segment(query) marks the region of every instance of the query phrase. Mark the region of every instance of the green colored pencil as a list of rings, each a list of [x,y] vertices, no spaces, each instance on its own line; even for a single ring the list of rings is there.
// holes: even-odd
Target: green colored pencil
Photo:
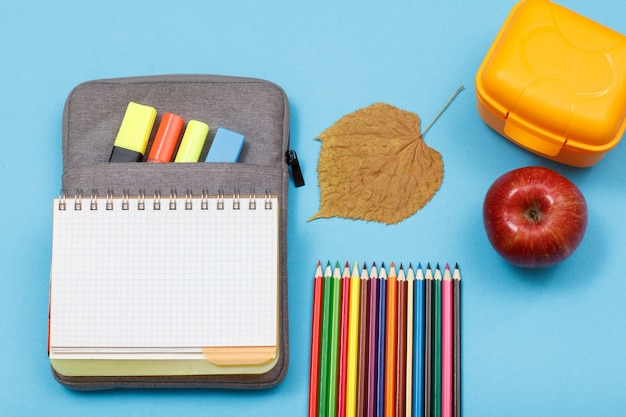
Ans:
[[[329,380],[328,391],[328,407],[326,416],[336,417],[337,409],[338,373],[339,347],[341,300],[341,271],[338,261],[335,267],[333,276],[331,280],[332,285],[331,296],[330,342],[329,370],[328,375]]]
[[[332,282],[332,272],[330,263],[329,261],[325,269],[324,278],[322,308],[321,342],[320,355],[320,365],[318,403],[318,415],[328,415],[329,401],[328,395],[329,391],[329,368],[331,349],[331,333],[332,327],[331,323],[332,289],[331,280]]]

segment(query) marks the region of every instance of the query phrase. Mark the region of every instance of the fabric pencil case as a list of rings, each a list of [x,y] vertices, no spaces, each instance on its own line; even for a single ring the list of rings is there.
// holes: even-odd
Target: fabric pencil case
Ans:
[[[63,163],[62,194],[53,202],[53,232],[50,297],[49,352],[53,376],[62,384],[77,391],[122,388],[225,388],[254,389],[271,387],[281,382],[287,371],[289,354],[287,292],[287,197],[289,181],[289,107],[286,93],[276,84],[260,79],[208,75],[168,75],[97,80],[80,84],[69,94],[64,108],[62,136]],[[194,119],[210,126],[197,163],[148,163],[146,151],[142,162],[108,162],[127,107],[131,102],[152,107],[156,112],[147,147],[152,146],[157,128],[167,111],[182,117],[187,128]],[[246,137],[237,162],[203,162],[220,127]],[[120,249],[127,242],[134,247]],[[133,253],[127,260],[123,251]]]

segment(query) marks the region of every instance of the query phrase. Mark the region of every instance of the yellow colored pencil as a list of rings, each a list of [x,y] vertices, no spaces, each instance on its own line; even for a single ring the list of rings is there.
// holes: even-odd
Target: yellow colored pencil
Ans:
[[[346,417],[356,417],[357,385],[358,354],[360,299],[360,286],[361,282],[358,264],[355,262],[350,284],[350,305],[348,335],[348,364],[346,398]]]

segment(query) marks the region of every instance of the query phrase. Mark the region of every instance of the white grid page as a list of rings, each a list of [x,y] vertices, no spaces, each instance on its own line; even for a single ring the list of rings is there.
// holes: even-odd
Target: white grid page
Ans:
[[[248,198],[241,198],[241,210],[233,210],[232,198],[224,198],[224,210],[216,210],[216,198],[211,198],[208,210],[200,210],[200,198],[194,199],[193,210],[185,210],[185,198],[177,198],[177,210],[169,210],[169,198],[162,198],[160,210],[154,210],[152,199],[145,199],[145,211],[137,210],[137,201],[131,198],[129,210],[121,210],[121,200],[114,199],[114,210],[105,210],[105,199],[99,200],[98,210],[90,210],[89,199],[84,199],[82,210],[74,210],[74,199],[66,199],[67,210],[58,210],[59,199],[54,200],[50,311],[50,348],[79,348],[257,346],[274,346],[277,337],[278,257],[278,201],[273,197],[271,210],[266,210],[263,197],[258,200],[256,210],[249,210]]]

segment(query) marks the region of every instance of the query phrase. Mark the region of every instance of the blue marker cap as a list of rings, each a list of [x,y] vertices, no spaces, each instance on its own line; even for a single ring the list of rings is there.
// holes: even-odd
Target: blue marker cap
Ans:
[[[206,158],[204,162],[237,162],[242,149],[245,138],[245,136],[241,134],[219,126],[215,135]]]

